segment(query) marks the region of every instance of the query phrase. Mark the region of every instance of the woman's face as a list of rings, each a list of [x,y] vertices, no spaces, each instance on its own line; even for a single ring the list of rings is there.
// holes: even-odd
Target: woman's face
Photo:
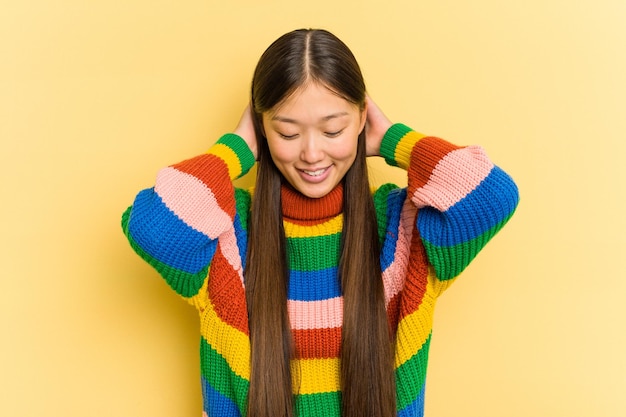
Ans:
[[[336,187],[356,159],[358,136],[365,124],[366,112],[360,110],[358,106],[338,96],[325,87],[316,83],[308,83],[274,108],[263,114],[263,126],[272,158],[278,169],[292,186],[307,197],[314,198],[323,197]]]

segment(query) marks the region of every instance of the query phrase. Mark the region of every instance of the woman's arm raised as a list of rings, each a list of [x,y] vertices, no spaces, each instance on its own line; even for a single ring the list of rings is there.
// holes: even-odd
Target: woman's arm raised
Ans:
[[[133,204],[123,213],[122,228],[134,250],[160,273],[171,287],[183,297],[191,297],[199,291],[206,277],[208,269],[216,249],[218,236],[232,229],[236,213],[235,191],[231,181],[243,175],[254,165],[255,159],[250,147],[238,134],[225,134],[206,153],[162,169],[158,173],[154,187],[143,190],[137,196]]]
[[[367,95],[366,104],[366,108],[367,116],[365,130],[366,128],[366,144],[367,156],[379,156],[381,143],[385,134],[392,125],[392,123],[372,99]]]
[[[500,230],[513,214],[519,201],[518,189],[511,177],[491,161],[480,146],[457,146],[440,138],[422,135],[402,124],[393,124],[385,133],[380,146],[380,153],[391,165],[400,166],[408,171],[408,196],[418,208],[417,227],[431,264],[440,280],[451,280],[460,274],[494,235]]]

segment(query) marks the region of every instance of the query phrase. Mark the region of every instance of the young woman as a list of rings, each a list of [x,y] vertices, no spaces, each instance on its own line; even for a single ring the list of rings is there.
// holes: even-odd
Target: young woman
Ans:
[[[489,160],[480,147],[459,147],[438,138],[422,135],[401,124],[392,124],[367,94],[358,64],[347,46],[326,30],[298,30],[281,36],[262,55],[253,76],[251,102],[233,133],[224,134],[207,153],[160,170],[154,187],[140,192],[122,219],[123,229],[135,251],[156,268],[171,287],[198,309],[201,321],[201,369],[205,416],[423,416],[426,369],[435,301],[514,213],[519,194],[511,178]],[[408,188],[387,184],[372,193],[368,181],[366,156],[381,155],[391,164],[408,170]],[[254,190],[235,189],[231,181],[245,174],[257,162],[257,176]]]

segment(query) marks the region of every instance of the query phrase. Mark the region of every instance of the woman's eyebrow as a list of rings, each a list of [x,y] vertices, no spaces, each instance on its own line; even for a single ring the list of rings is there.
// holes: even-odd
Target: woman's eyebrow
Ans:
[[[274,116],[273,116],[271,120],[273,121],[277,121],[287,123],[297,124],[297,121],[293,119],[288,118],[276,115]]]
[[[322,119],[323,121],[327,121],[332,119],[347,116],[349,115],[348,112],[339,112],[323,117]]]
[[[328,121],[332,119],[348,116],[350,114],[347,112],[338,112],[325,116],[319,120],[324,121]],[[284,122],[285,123],[298,124],[297,120],[286,117],[285,117],[278,115],[274,115],[271,120],[274,121]]]

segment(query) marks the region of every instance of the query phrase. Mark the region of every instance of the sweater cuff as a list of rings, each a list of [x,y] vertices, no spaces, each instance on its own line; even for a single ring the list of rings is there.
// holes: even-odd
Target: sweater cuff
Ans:
[[[256,161],[254,155],[244,140],[239,136],[233,133],[226,133],[209,149],[208,153],[220,157],[227,165],[231,179],[236,179],[241,177],[247,173],[254,165]]]
[[[412,150],[415,144],[425,136],[412,130],[410,127],[400,123],[396,123],[389,128],[382,139],[380,150],[380,154],[386,161],[389,165],[396,166],[406,169],[408,168]]]

